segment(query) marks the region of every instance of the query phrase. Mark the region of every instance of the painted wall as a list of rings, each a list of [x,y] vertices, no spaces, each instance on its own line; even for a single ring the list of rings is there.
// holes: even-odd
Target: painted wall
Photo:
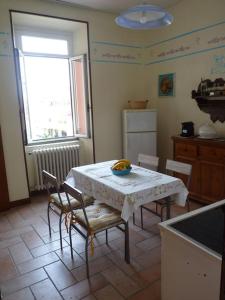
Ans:
[[[127,101],[133,99],[145,99],[150,97],[150,108],[158,108],[158,155],[162,158],[172,157],[172,143],[170,137],[181,132],[181,122],[192,120],[195,124],[196,131],[201,124],[210,121],[209,115],[200,111],[195,101],[191,97],[191,90],[196,89],[201,78],[212,78],[223,77],[224,63],[224,29],[223,24],[202,30],[196,30],[225,20],[224,14],[225,8],[225,0],[216,0],[182,1],[176,6],[170,9],[175,19],[174,23],[167,28],[149,31],[139,32],[123,29],[115,25],[113,15],[93,11],[89,11],[39,0],[1,0],[0,5],[0,31],[7,34],[0,34],[0,54],[6,52],[6,56],[0,56],[0,71],[0,119],[2,131],[8,182],[11,202],[28,196],[19,119],[19,109],[17,99],[15,75],[10,38],[10,32],[9,9],[21,10],[62,17],[89,21],[90,26],[91,68],[93,103],[93,115],[96,157],[97,161],[120,158],[122,153],[121,120],[121,110],[127,106]],[[176,77],[175,97],[158,97],[158,74],[175,73]],[[214,125],[220,134],[225,136],[225,125],[217,122]],[[214,42],[212,37],[217,37],[220,41]],[[9,42],[9,50],[7,43],[7,38]]]
[[[221,0],[191,0],[189,1],[182,1],[169,11],[174,15],[174,23],[170,26],[159,31],[152,31],[151,38],[146,38],[145,56],[146,66],[144,78],[148,78],[148,83],[150,87],[150,99],[152,99],[153,104],[158,110],[158,154],[160,158],[167,158],[172,157],[172,145],[171,136],[181,133],[181,122],[189,121],[193,121],[195,125],[195,132],[198,133],[198,128],[206,122],[215,127],[220,135],[225,136],[225,124],[217,121],[214,125],[210,120],[210,116],[199,109],[195,100],[191,98],[191,90],[196,90],[201,79],[225,77],[225,17],[224,13],[225,9],[225,2]],[[168,73],[175,73],[175,97],[158,97],[158,75]]]
[[[136,55],[140,58],[140,52],[141,48],[130,48],[125,45],[140,45],[142,41],[142,34],[136,33],[132,31],[120,29],[114,22],[114,16],[98,12],[79,9],[69,6],[38,0],[1,0],[0,3],[0,74],[0,121],[1,123],[7,175],[10,198],[10,202],[28,197],[28,189],[27,185],[21,133],[20,128],[19,112],[14,65],[12,53],[11,32],[10,26],[9,9],[44,14],[61,17],[88,21],[90,30],[91,62],[92,89],[93,93],[94,131],[95,136],[96,158],[97,161],[121,157],[122,144],[121,137],[121,109],[125,107],[128,100],[135,98],[146,98],[146,92],[144,88],[142,80],[143,74],[143,67],[137,59]],[[121,46],[113,46],[109,49],[106,49],[105,40],[115,44],[124,44]],[[131,55],[130,51],[137,51],[135,55]],[[97,44],[100,40],[101,44]]]

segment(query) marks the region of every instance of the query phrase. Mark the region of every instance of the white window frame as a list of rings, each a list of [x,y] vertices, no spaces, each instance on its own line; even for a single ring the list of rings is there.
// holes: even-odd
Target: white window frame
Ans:
[[[72,56],[73,50],[73,37],[72,33],[67,32],[51,31],[38,28],[29,28],[17,26],[15,28],[15,35],[14,33],[16,47],[20,49],[24,56],[30,56],[56,58],[61,58],[68,59],[69,68],[70,68],[70,59],[73,55]],[[68,44],[68,55],[43,53],[22,51],[22,36],[26,36],[39,37],[53,39],[66,40]],[[32,145],[45,144],[61,142],[66,142],[80,138],[78,137],[83,137],[90,138],[90,122],[89,117],[90,119],[88,108],[87,111],[87,136],[83,136],[79,134],[76,134],[76,118],[75,101],[72,90],[72,88],[70,85],[71,101],[72,116],[73,128],[73,132],[74,132],[72,137],[65,137],[50,139],[46,139],[35,141],[28,141],[27,139],[26,146]],[[87,78],[87,82],[86,86],[87,90],[87,95],[89,95],[89,82],[88,78]],[[27,133],[28,128],[27,127],[23,129]],[[70,77],[71,77],[71,73],[69,69]],[[87,69],[87,77],[88,77],[88,71]],[[87,100],[88,104],[89,102],[88,98]],[[24,116],[25,120],[25,114]]]

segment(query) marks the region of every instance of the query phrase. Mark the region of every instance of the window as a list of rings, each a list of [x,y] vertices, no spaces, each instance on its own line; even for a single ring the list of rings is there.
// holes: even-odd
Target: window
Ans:
[[[67,140],[75,137],[88,136],[89,131],[88,102],[87,68],[85,55],[76,58],[71,58],[69,54],[70,45],[68,39],[51,38],[21,34],[19,37],[21,51],[20,52],[20,71],[22,87],[24,115],[25,132],[27,144],[63,140]]]

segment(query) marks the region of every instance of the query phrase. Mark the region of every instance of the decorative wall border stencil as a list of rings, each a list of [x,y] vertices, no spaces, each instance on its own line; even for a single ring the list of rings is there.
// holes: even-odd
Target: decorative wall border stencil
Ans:
[[[92,44],[91,59],[93,62],[106,63],[115,63],[132,64],[139,65],[144,63],[142,60],[142,56],[143,48],[138,46],[128,45],[116,43],[107,42],[93,41]]]
[[[175,73],[170,73],[166,74],[163,74],[159,75],[158,82],[158,96],[174,96],[175,94]]]
[[[10,54],[10,49],[9,38],[9,34],[6,32],[0,32],[0,57],[3,56],[9,56]]]
[[[145,48],[146,65],[149,65],[159,63],[176,59],[192,55],[210,51],[222,48],[225,48],[225,21],[216,24],[210,25],[203,28],[196,29],[190,32],[184,33],[166,40],[155,43],[146,47]]]
[[[145,46],[140,46],[128,44],[116,43],[108,41],[93,41],[91,47],[91,58],[92,62],[103,63],[116,63],[140,65],[142,64],[146,66],[194,55],[225,48],[225,21],[220,22],[203,27],[195,29],[189,32],[186,32],[176,36]],[[222,62],[223,58],[221,57],[214,60],[214,66],[211,71],[213,73],[224,73],[225,67]]]

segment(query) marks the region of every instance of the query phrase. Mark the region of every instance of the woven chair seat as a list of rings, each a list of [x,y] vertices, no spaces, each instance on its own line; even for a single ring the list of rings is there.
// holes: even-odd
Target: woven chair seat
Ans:
[[[95,232],[101,229],[106,229],[110,227],[114,224],[115,226],[118,224],[124,223],[124,221],[121,217],[121,212],[105,204],[96,204],[85,208],[85,209],[89,223],[89,229],[91,232]],[[86,223],[83,211],[82,209],[79,209],[74,212],[75,221],[85,228],[88,229]]]
[[[50,197],[50,201],[55,204],[58,208],[62,209],[67,212],[68,211],[69,213],[70,209],[67,198],[66,199],[66,195],[63,191],[63,193],[60,193],[61,201],[62,199],[62,205],[59,198],[58,193],[51,194]],[[74,198],[70,197],[69,196],[71,208],[74,209],[81,208],[81,205],[79,201]],[[92,205],[94,202],[94,198],[86,195],[83,196],[84,200],[84,205],[87,206]]]

